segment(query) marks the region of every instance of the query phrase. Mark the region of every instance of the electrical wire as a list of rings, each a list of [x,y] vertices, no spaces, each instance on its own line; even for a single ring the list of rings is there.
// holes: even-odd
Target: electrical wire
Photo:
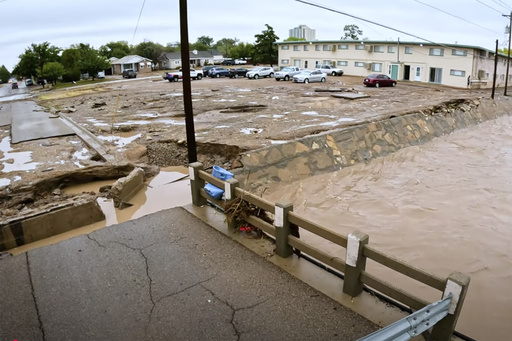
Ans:
[[[502,7],[509,10],[510,8],[507,7],[509,6],[504,5],[501,3],[495,0],[492,0],[493,2]]]
[[[480,25],[472,22],[463,18],[436,7],[418,0],[412,0],[414,1],[421,4],[451,16],[468,23],[479,27],[491,32],[498,34],[502,34],[497,32]]]
[[[499,2],[506,6],[509,10],[512,9],[512,6],[511,8],[508,4],[501,0],[498,0]]]
[[[502,11],[500,11],[489,5],[479,0],[475,0],[479,3],[501,14],[502,14]]]
[[[145,4],[146,0],[143,0],[142,8],[141,8],[137,22],[134,32],[132,40],[132,44],[133,44],[135,37],[139,24],[141,17]]]

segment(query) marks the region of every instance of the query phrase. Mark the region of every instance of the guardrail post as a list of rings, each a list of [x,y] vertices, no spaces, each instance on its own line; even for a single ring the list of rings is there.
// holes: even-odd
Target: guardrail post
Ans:
[[[353,297],[359,296],[363,289],[363,284],[360,280],[360,275],[363,270],[365,270],[366,264],[366,257],[363,256],[363,249],[369,240],[369,236],[361,232],[357,231],[350,234],[349,233],[346,251],[346,265],[343,292]]]
[[[288,243],[288,237],[290,233],[290,224],[288,218],[288,212],[293,211],[293,205],[290,203],[277,203],[275,206],[275,219],[274,223],[275,227],[276,247],[276,252],[278,256],[285,258],[290,257],[293,253],[293,249]]]
[[[238,186],[239,188],[239,181],[236,179],[232,178],[225,181],[225,200],[228,202],[234,200],[236,197],[235,191]],[[228,224],[228,228],[233,229],[237,228],[235,221],[235,219],[231,219],[231,220]]]
[[[203,164],[199,162],[189,163],[189,174],[191,186],[192,197],[192,201],[193,205],[198,206],[202,206],[208,203],[207,202],[206,198],[202,197],[199,190],[205,186],[205,181],[199,177],[199,171],[203,170]]]
[[[443,294],[443,298],[447,297],[450,293],[452,297],[451,303],[447,315],[434,326],[432,332],[432,339],[435,341],[448,341],[450,340],[455,329],[456,324],[461,311],[462,307],[468,288],[470,281],[470,277],[465,274],[458,272],[453,272],[447,279],[445,289]]]

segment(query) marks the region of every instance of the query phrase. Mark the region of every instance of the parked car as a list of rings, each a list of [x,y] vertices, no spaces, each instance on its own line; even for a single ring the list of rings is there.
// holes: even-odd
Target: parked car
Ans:
[[[229,69],[222,67],[216,67],[209,70],[209,77],[215,78],[224,77],[229,77]]]
[[[397,82],[397,81],[384,74],[370,74],[364,79],[363,84],[366,86],[374,86],[378,88],[378,87],[383,86],[392,86],[392,87],[396,86]]]
[[[181,79],[183,79],[183,76],[182,69],[178,70],[180,71],[168,72],[164,73],[163,78],[169,80],[169,82],[176,82]],[[203,74],[201,70],[197,70],[191,69],[190,72],[191,79],[196,80],[200,80],[203,78]]]
[[[19,87],[18,88],[18,83],[14,81],[14,82],[11,83],[11,88],[14,89],[18,89]]]
[[[325,82],[327,78],[327,74],[326,74],[319,70],[313,70],[315,71],[308,70],[304,70],[300,72],[302,73],[296,74],[298,75],[293,76],[293,81],[296,82],[306,83],[315,82]]]
[[[123,78],[136,78],[137,76],[137,72],[132,69],[126,69],[128,70],[124,70],[122,74]]]
[[[224,59],[221,64],[222,65],[234,65],[235,63],[235,61],[231,59]]]
[[[244,68],[233,68],[229,70],[229,77],[232,78],[246,77],[246,75],[248,71],[248,69]]]
[[[34,84],[31,78],[27,78],[26,80],[25,78],[25,84],[26,86],[30,86],[34,85]]]
[[[206,65],[208,66],[204,66],[202,69],[203,76],[205,77],[209,76],[209,72],[211,69],[217,67],[214,65]]]
[[[286,67],[279,71],[275,73],[275,77],[276,81],[280,81],[282,79],[286,81],[287,81],[293,77],[295,75],[300,73],[301,71],[302,70],[298,67],[294,67],[296,66],[292,67]]]
[[[243,65],[247,64],[247,60],[241,59],[235,59],[234,62],[235,65]]]
[[[317,66],[314,68],[320,70],[323,72],[327,74],[329,74],[333,76],[342,76],[344,72],[342,69],[336,68],[332,66],[328,65],[320,65],[322,66]]]
[[[274,69],[271,67],[257,67],[247,72],[247,77],[250,79],[255,78],[253,79],[257,79],[263,77],[274,77]]]
[[[100,79],[104,79],[105,77],[105,73],[104,71],[100,71],[99,73],[98,71],[96,78]]]

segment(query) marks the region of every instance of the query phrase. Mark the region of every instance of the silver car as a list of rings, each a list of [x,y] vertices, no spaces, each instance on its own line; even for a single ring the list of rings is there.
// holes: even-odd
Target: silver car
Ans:
[[[270,77],[270,78],[274,77],[274,69],[271,67],[257,67],[247,72],[247,77],[250,79],[255,78],[253,79],[257,79],[263,77]]]
[[[327,74],[326,74],[319,70],[315,70],[313,71],[309,70],[305,70],[300,73],[294,76],[293,79],[294,82],[308,83],[313,82],[325,82],[327,78]]]
[[[287,81],[295,75],[300,73],[301,71],[302,70],[298,67],[292,66],[294,67],[286,67],[279,71],[275,73],[275,77],[276,81],[280,81],[282,79],[286,81]]]

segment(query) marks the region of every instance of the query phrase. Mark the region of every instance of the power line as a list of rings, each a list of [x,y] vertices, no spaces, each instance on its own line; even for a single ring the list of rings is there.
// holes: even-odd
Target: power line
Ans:
[[[463,18],[436,7],[418,0],[412,0],[414,1],[429,7],[446,14],[473,25],[477,26],[486,30],[497,34],[502,34],[497,32],[480,25],[472,22]]]
[[[479,0],[475,0],[479,3],[501,14],[502,14],[502,11],[498,10],[491,6]]]
[[[506,4],[504,5],[501,3],[495,0],[492,0],[493,2],[504,8],[508,10],[511,9]]]
[[[512,9],[508,4],[501,0],[497,0],[504,5],[509,9]]]
[[[146,0],[143,0],[142,8],[141,8],[137,22],[134,32],[132,40],[132,46],[133,44],[138,27],[140,20],[145,4]]]

